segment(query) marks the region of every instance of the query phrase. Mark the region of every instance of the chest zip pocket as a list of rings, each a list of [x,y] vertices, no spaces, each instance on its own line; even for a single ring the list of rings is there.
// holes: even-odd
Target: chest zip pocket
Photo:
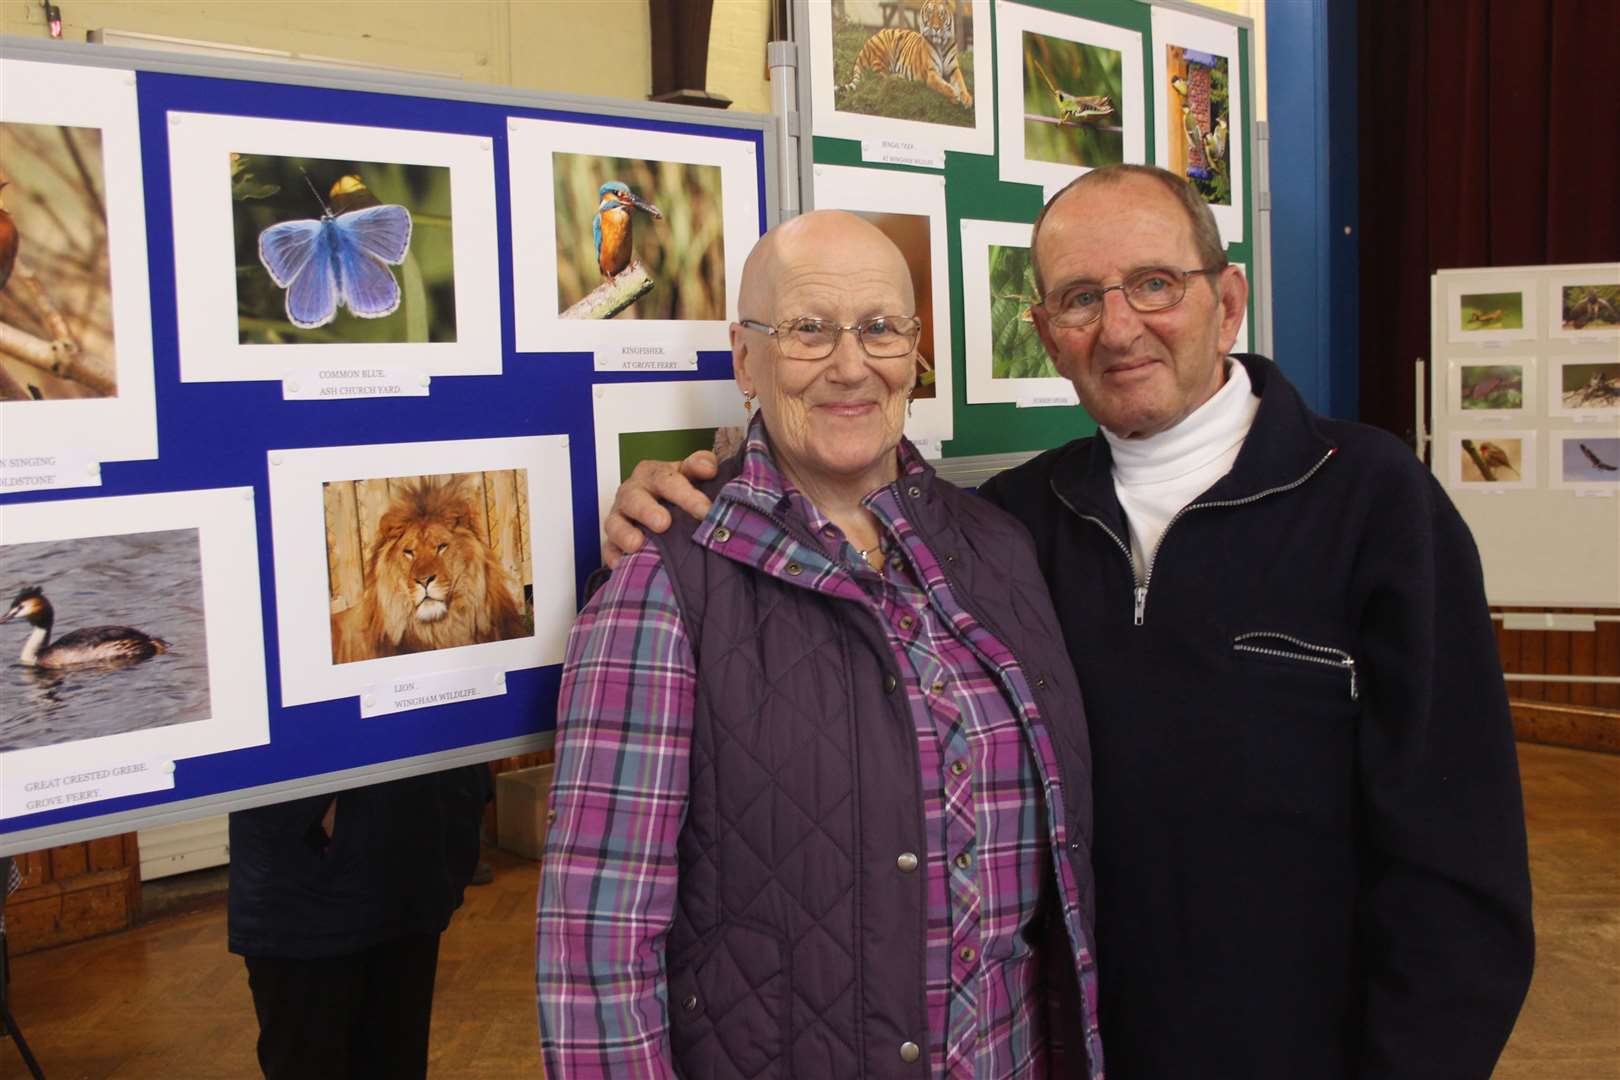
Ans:
[[[1347,672],[1349,679],[1349,696],[1352,701],[1359,701],[1359,689],[1355,659],[1348,653],[1338,648],[1310,643],[1289,635],[1275,632],[1249,632],[1237,636],[1233,642],[1233,650],[1276,658],[1337,668]]]

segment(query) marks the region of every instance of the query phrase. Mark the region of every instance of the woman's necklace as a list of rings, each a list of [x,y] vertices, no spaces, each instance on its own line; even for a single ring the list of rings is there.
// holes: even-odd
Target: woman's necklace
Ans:
[[[857,550],[857,554],[864,563],[871,569],[882,575],[886,562],[886,557],[881,535],[876,543],[866,548]],[[878,557],[874,566],[871,556],[875,553]]]

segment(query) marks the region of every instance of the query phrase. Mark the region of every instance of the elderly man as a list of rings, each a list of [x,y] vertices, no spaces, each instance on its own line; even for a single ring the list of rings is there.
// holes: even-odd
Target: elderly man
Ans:
[[[1433,1077],[1486,1080],[1505,1042],[1528,984],[1533,950],[1527,859],[1515,751],[1476,550],[1455,508],[1406,447],[1377,430],[1315,416],[1267,359],[1229,356],[1248,296],[1243,276],[1226,262],[1213,217],[1181,178],[1147,166],[1113,166],[1085,174],[1049,202],[1036,225],[1037,331],[1101,430],[997,476],[980,491],[1031,529],[1087,704],[1095,777],[1100,1015],[1111,1080]],[[622,509],[637,520],[658,516],[627,491]],[[642,474],[679,497],[673,469]],[[614,542],[636,545],[624,523],[615,520]]]

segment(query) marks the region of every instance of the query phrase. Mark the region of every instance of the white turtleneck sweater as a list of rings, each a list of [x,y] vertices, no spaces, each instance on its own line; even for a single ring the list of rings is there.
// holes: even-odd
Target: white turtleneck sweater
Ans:
[[[1166,527],[1175,514],[1209,488],[1230,470],[1259,409],[1259,398],[1255,396],[1244,365],[1228,359],[1226,382],[1211,399],[1170,429],[1145,438],[1122,439],[1102,430],[1112,450],[1115,491],[1128,520],[1132,553],[1139,582],[1146,578]]]

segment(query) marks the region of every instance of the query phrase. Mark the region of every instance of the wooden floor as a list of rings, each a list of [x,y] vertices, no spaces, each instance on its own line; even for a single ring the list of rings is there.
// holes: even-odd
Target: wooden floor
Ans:
[[[257,1074],[253,1051],[256,1029],[242,961],[225,951],[224,906],[217,902],[200,911],[157,921],[134,931],[17,958],[11,1002],[24,1032],[51,1080],[251,1078]],[[1620,756],[1522,744],[1520,750],[1527,806],[1538,932],[1537,972],[1525,1009],[1496,1074],[1497,1080],[1613,1080],[1620,1075]],[[532,973],[535,865],[496,852],[495,884],[471,889],[442,944],[432,1034],[432,1076],[450,1079],[539,1076]],[[0,1039],[0,1078],[25,1076],[14,1048]]]

